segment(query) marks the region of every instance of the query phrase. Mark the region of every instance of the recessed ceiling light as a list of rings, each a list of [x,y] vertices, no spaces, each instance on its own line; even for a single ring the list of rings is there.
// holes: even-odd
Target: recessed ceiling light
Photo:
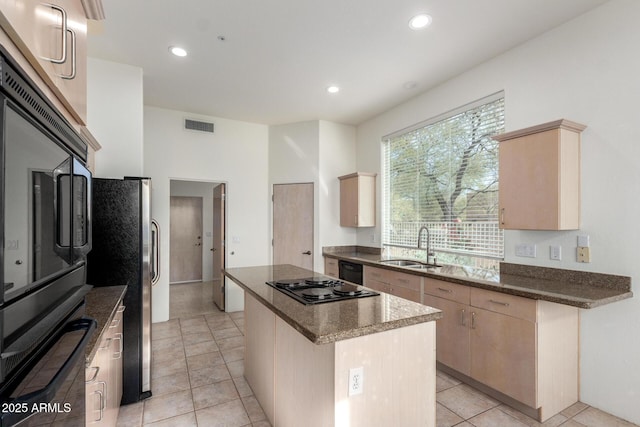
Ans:
[[[187,51],[184,49],[180,47],[174,46],[170,46],[169,49],[170,52],[174,55],[179,57],[183,57],[187,56]]]
[[[414,30],[416,30],[424,28],[430,25],[432,21],[432,17],[430,15],[426,14],[421,14],[414,16],[409,22],[409,27]]]
[[[333,85],[326,88],[327,92],[332,93],[338,93],[340,90],[341,89],[337,86]]]

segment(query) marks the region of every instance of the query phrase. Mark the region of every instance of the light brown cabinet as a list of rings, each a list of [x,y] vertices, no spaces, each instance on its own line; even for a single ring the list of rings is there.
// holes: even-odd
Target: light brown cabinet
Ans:
[[[336,278],[339,278],[339,269],[338,260],[333,258],[326,258],[325,256],[325,262],[324,273],[329,276]]]
[[[468,324],[470,317],[470,293],[468,287],[432,279],[425,278],[423,304],[437,308],[443,311],[444,317],[437,321],[436,333],[437,339],[436,354],[439,362],[465,375],[470,376],[470,337]]]
[[[374,227],[376,222],[376,174],[359,172],[339,177],[340,183],[340,225],[344,227]]]
[[[580,222],[580,133],[587,127],[564,119],[500,135],[493,138],[500,142],[499,151],[499,191],[500,227],[506,229],[541,230],[564,230],[579,229]]]
[[[437,360],[465,380],[474,381],[514,400],[507,402],[542,422],[578,401],[578,308],[485,290],[428,278],[424,278],[424,303],[442,310],[445,316],[437,323]]]
[[[87,20],[81,0],[57,0],[46,2],[31,0],[0,0],[0,24],[33,68],[77,122],[82,125],[86,124]]]
[[[378,291],[383,292],[419,303],[421,302],[421,277],[417,275],[408,274],[391,270],[372,267],[368,266],[364,266],[363,271],[363,285]]]
[[[123,367],[122,363],[123,341],[123,331],[122,326],[124,306],[120,304],[103,336],[97,345],[98,346],[95,356],[86,368],[86,424],[94,426],[116,426],[122,394],[122,383]]]

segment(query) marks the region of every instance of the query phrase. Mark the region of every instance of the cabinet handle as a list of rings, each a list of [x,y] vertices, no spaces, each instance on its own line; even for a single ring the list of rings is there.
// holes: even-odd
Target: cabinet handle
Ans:
[[[450,289],[442,288],[438,287],[437,289],[443,292],[450,293],[452,293],[452,290]]]
[[[502,208],[501,211],[501,217],[500,221],[504,226],[505,222],[504,220],[505,212],[505,208]]]
[[[95,373],[92,378],[86,381],[85,380],[85,384],[88,384],[94,382],[97,377],[100,370],[100,368],[99,366],[95,366],[88,369],[95,369]]]
[[[72,28],[67,28],[67,32],[71,33],[71,74],[59,74],[58,76],[63,79],[70,80],[74,79],[76,76],[76,33]]]
[[[465,311],[463,308],[461,311],[461,324],[462,326],[466,326],[465,317]]]
[[[357,225],[358,225],[358,216],[356,215],[354,215],[354,224]]]
[[[107,385],[105,381],[101,381],[97,384],[102,384],[103,388],[103,390],[96,390],[92,393],[99,395],[100,399],[100,403],[99,412],[100,416],[99,419],[93,421],[96,422],[101,422],[104,416],[104,410],[106,406],[105,397]]]
[[[108,327],[113,328],[114,328],[118,327],[121,321],[118,317],[117,319],[113,319],[110,326]]]
[[[61,64],[66,62],[67,56],[67,52],[66,35],[68,30],[67,25],[67,14],[65,10],[60,6],[48,3],[42,3],[42,6],[48,7],[60,13],[62,21],[61,26],[61,54],[60,58],[53,58],[41,56],[41,59],[49,61],[56,64]]]
[[[117,355],[117,357],[112,357],[112,359],[120,359],[122,355],[123,349],[123,344],[122,333],[116,333],[114,339],[115,339],[119,341],[119,351],[114,353],[114,356]]]
[[[502,302],[490,299],[489,301],[494,304],[500,305],[505,307],[509,307],[509,303]]]
[[[475,321],[476,317],[476,313],[474,312],[472,312],[471,315],[471,329],[476,329]]]
[[[122,305],[120,305],[116,312],[119,313],[121,313],[125,311],[126,306]]]
[[[409,281],[408,279],[402,279],[398,278],[397,281],[403,283],[407,283],[408,285]]]
[[[105,341],[105,345],[101,347],[99,347],[99,350],[103,350],[107,349],[110,345],[112,338],[107,338]]]

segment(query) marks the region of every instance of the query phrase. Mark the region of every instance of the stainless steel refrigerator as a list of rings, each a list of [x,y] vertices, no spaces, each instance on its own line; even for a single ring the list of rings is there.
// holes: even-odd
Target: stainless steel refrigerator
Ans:
[[[123,395],[121,405],[137,402],[151,396],[151,307],[152,285],[158,280],[158,227],[151,217],[151,182],[150,178],[126,177],[122,179],[93,178],[92,184],[93,194],[92,225],[93,247],[87,258],[87,283],[97,287],[103,286],[128,285],[124,300],[125,308],[123,322]]]

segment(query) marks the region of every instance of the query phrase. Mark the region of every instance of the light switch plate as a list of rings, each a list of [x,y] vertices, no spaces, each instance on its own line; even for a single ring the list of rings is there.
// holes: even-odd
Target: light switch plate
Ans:
[[[550,248],[550,259],[553,260],[561,260],[562,250],[561,251],[561,246],[552,245],[548,248]]]

